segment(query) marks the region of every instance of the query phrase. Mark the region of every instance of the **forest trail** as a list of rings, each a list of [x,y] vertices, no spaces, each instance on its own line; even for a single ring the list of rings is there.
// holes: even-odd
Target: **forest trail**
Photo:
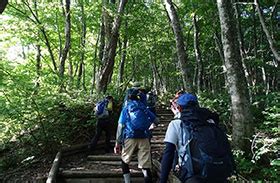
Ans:
[[[57,182],[78,183],[88,183],[92,182],[96,183],[123,182],[122,172],[121,165],[121,160],[120,156],[112,153],[102,154],[102,151],[96,151],[93,155],[89,155],[86,157],[82,157],[77,161],[71,161],[71,158],[67,158],[61,157],[61,163],[57,169]],[[152,169],[154,176],[155,181],[157,181],[160,170],[160,158],[164,148],[164,144],[163,139],[169,122],[172,120],[173,116],[171,110],[163,106],[159,106],[157,110],[157,114],[160,120],[160,123],[157,128],[153,130],[153,136],[151,140],[151,147],[153,168]],[[131,163],[130,168],[133,182],[143,182],[143,175],[141,170],[137,166],[136,156]],[[173,175],[169,177],[175,182],[180,181]],[[49,183],[53,180],[49,178]],[[111,143],[114,144],[114,139]],[[77,159],[77,157],[74,158]]]

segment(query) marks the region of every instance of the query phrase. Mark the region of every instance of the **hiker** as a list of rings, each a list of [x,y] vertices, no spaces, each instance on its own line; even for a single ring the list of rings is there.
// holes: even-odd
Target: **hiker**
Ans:
[[[89,147],[89,148],[92,152],[96,147],[98,141],[102,133],[102,131],[105,131],[106,138],[105,141],[106,145],[105,150],[106,153],[109,153],[111,148],[110,140],[112,135],[113,117],[113,104],[114,100],[112,96],[107,96],[105,99],[97,103],[95,109],[95,115],[97,119],[96,132],[94,137],[91,141]]]
[[[176,92],[175,97],[171,100],[170,101],[171,105],[171,109],[175,116],[176,119],[177,114],[178,116],[180,112],[178,108],[179,108],[177,103],[176,102],[180,95],[181,96],[183,94],[185,94],[185,91],[181,90],[180,90]]]
[[[123,175],[125,183],[130,183],[130,175],[129,164],[132,158],[133,153],[137,151],[138,161],[138,167],[142,169],[144,176],[145,183],[149,183],[152,182],[151,163],[151,148],[149,140],[150,136],[150,130],[154,127],[154,123],[159,122],[155,115],[146,108],[139,98],[137,88],[128,95],[128,99],[127,103],[123,108],[119,119],[117,132],[116,135],[116,142],[114,152],[118,155],[121,151],[122,167]]]
[[[161,163],[161,168],[160,183],[166,183],[168,178],[169,173],[172,167],[173,160],[176,149],[178,153],[179,177],[183,183],[193,183],[202,182],[213,183],[228,182],[226,178],[230,177],[235,169],[235,167],[230,145],[224,132],[218,127],[219,119],[218,115],[205,108],[199,107],[197,97],[188,93],[182,93],[176,100],[179,112],[175,119],[170,122],[166,132],[164,141],[165,143],[165,148]]]
[[[157,98],[155,94],[151,91],[149,91],[146,96],[147,100],[147,108],[156,115],[156,102]]]
[[[146,104],[146,97],[144,97],[145,93],[145,90],[142,88],[141,83],[142,82],[134,82],[133,84],[132,82],[132,87],[127,90],[126,93],[124,100],[124,105],[126,104],[128,100],[128,96],[134,91],[138,91],[138,99],[140,96],[141,101],[145,104]]]

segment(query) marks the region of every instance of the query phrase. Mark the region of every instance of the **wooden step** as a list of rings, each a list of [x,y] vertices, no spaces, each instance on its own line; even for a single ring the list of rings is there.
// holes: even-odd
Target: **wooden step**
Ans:
[[[123,175],[122,172],[120,168],[119,168],[115,170],[85,170],[81,171],[77,170],[64,170],[59,174],[65,178],[110,178],[121,177],[122,179]],[[143,177],[142,171],[140,170],[136,171],[131,171],[131,176],[134,177]]]
[[[114,178],[108,177],[110,178],[68,178],[63,180],[63,183],[122,183],[124,182],[123,178],[119,177],[120,178],[116,177],[112,177]],[[142,177],[131,177],[131,181],[134,183],[142,183],[144,182],[144,178]]]

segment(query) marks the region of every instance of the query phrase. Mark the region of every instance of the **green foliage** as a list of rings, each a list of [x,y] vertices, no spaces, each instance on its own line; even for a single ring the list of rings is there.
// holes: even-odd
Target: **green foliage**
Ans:
[[[254,103],[260,107],[265,106],[263,111],[262,122],[258,122],[256,128],[256,133],[253,137],[251,148],[252,154],[250,157],[246,156],[242,153],[240,151],[235,153],[236,157],[236,161],[238,165],[239,171],[242,174],[246,177],[252,177],[253,180],[261,180],[274,181],[279,180],[280,172],[279,158],[280,138],[279,124],[280,118],[280,104],[279,106],[280,92],[269,93],[265,98],[258,98],[259,103]],[[253,177],[250,175],[254,175]]]
[[[205,92],[203,92],[198,96],[200,104],[202,107],[206,107],[218,113],[220,117],[220,121],[227,127],[227,130],[231,131],[231,122],[229,121],[230,111],[230,100],[228,96],[226,93],[222,94],[213,94]]]

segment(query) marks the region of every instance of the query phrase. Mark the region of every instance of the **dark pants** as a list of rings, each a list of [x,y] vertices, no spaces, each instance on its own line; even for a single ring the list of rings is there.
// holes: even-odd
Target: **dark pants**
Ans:
[[[105,150],[106,152],[110,152],[111,146],[110,141],[112,134],[112,123],[110,119],[99,119],[97,122],[96,129],[96,133],[93,139],[91,140],[90,145],[90,149],[93,150],[96,148],[97,143],[99,139],[102,134],[102,131],[105,131],[106,138],[105,141],[106,145]]]

